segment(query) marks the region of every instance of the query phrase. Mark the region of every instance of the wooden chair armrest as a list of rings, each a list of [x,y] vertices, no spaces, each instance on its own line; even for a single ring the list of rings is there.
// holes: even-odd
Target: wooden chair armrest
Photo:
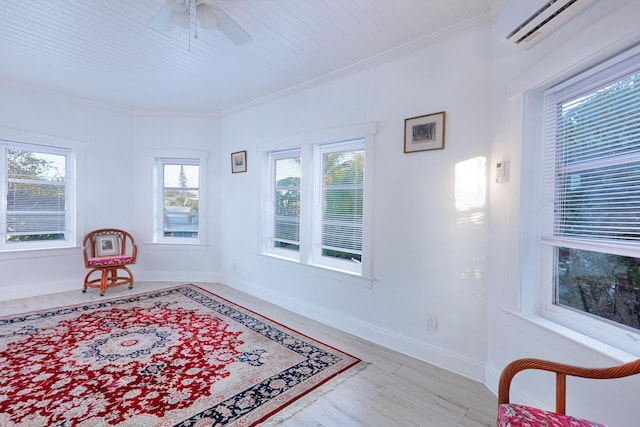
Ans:
[[[529,369],[534,369],[548,371],[552,372],[556,374],[556,413],[565,414],[566,388],[566,377],[570,376],[595,379],[611,379],[624,377],[640,373],[640,359],[617,366],[601,368],[589,368],[530,358],[516,360],[512,362],[504,368],[499,381],[498,398],[498,404],[505,404],[510,402],[509,390],[513,378],[518,372]]]

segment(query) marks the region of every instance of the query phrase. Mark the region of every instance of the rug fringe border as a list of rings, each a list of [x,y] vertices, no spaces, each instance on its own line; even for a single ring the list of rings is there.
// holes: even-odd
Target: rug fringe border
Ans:
[[[336,374],[324,383],[297,397],[288,404],[277,411],[264,417],[250,426],[269,427],[281,424],[310,406],[348,380],[354,377],[367,368],[372,363],[361,360],[355,364]]]

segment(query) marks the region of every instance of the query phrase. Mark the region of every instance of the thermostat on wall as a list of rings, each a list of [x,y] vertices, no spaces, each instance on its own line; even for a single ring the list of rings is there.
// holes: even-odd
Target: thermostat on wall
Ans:
[[[503,182],[505,180],[506,172],[506,163],[505,161],[501,161],[496,164],[496,182],[499,183]]]

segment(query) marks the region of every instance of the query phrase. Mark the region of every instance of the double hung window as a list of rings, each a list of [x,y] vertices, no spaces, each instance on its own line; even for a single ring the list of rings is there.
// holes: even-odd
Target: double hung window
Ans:
[[[285,257],[309,264],[362,275],[365,199],[365,138],[348,141],[307,146],[290,150],[268,153],[269,173],[264,246],[266,253]]]
[[[199,242],[201,229],[200,222],[201,215],[200,202],[200,181],[201,171],[200,158],[169,158],[161,157],[157,159],[158,181],[158,192],[156,197],[158,209],[156,238],[156,242],[194,243]]]
[[[62,247],[74,245],[73,160],[73,153],[71,149],[0,140],[0,237],[0,250]]]
[[[545,161],[543,242],[548,249],[553,285],[551,305],[584,315],[594,320],[633,330],[637,333],[640,328],[640,54],[634,54],[608,63],[548,90],[545,95]]]
[[[268,207],[268,221],[270,226],[266,234],[267,244],[273,253],[292,258],[298,259],[300,247],[300,210],[301,202],[300,198],[301,168],[301,162],[300,149],[295,149],[279,152],[270,153],[269,160],[271,177],[270,181],[271,201]]]
[[[357,272],[362,259],[363,218],[365,157],[363,139],[334,144],[315,146],[314,215],[313,259],[319,264]]]

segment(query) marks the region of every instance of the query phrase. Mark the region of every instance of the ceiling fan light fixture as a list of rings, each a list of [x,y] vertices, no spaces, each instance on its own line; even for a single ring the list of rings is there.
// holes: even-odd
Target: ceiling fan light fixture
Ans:
[[[234,44],[240,46],[250,42],[251,36],[220,7],[214,4],[209,4],[209,0],[165,0],[166,3],[149,23],[150,27],[158,31],[165,32],[170,30],[173,25],[186,30],[190,31],[192,26],[191,18],[195,18],[194,33],[194,38],[198,38],[198,27],[205,29],[216,29]]]
[[[202,3],[198,3],[196,10],[196,14],[201,27],[204,29],[212,29],[217,27],[219,22],[218,17],[214,9],[209,5]]]
[[[188,29],[189,28],[190,20],[190,16],[188,12],[187,11],[179,12],[175,10],[173,10],[173,11],[170,18],[172,23],[175,25],[184,29]]]
[[[168,4],[172,7],[175,12],[184,12],[188,10],[189,6],[189,0],[166,0]]]

